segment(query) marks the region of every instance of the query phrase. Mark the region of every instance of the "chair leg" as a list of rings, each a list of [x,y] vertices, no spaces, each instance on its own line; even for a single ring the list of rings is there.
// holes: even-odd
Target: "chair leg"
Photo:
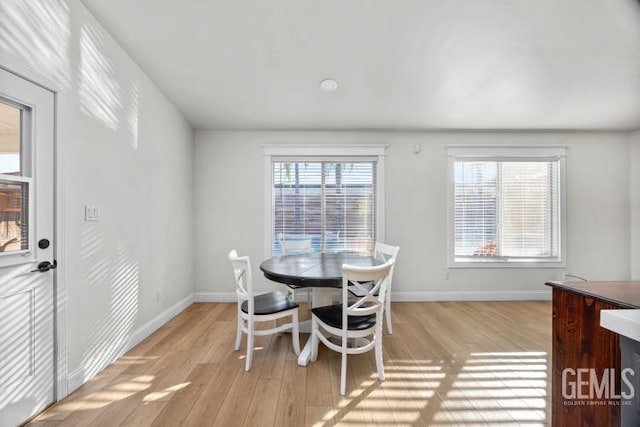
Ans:
[[[292,329],[292,341],[294,353],[298,356],[300,355],[299,332],[298,310],[295,310],[292,315],[292,320],[293,324]]]
[[[346,393],[346,378],[347,360],[347,356],[346,349],[347,348],[343,347],[343,351],[341,357],[341,374],[340,393],[343,397]]]
[[[252,363],[253,350],[254,342],[254,338],[253,334],[248,334],[247,337],[247,349],[246,358],[245,369],[246,371],[250,371]]]
[[[237,325],[237,330],[235,344],[234,350],[235,348],[236,352],[240,348],[242,333],[242,324],[243,320],[242,319],[240,306],[238,306]]]
[[[391,316],[391,304],[390,300],[389,295],[387,295],[387,299],[385,302],[385,315],[386,317],[385,321],[387,329],[388,334],[393,334]]]
[[[246,360],[245,369],[246,371],[250,371],[252,363],[253,352],[254,342],[254,324],[253,319],[248,319],[247,346]]]
[[[317,320],[312,315],[312,322],[311,335],[310,340],[311,338],[311,350],[310,361],[313,362],[317,361],[319,340],[318,335],[319,331],[318,329]]]
[[[382,332],[382,326],[378,323],[376,327],[374,339],[375,341],[374,345],[375,353],[376,367],[379,381],[385,381],[384,367],[383,365]]]

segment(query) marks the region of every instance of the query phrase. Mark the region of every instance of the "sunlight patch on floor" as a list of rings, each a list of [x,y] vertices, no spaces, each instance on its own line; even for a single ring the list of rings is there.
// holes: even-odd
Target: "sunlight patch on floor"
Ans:
[[[426,360],[422,361],[391,359],[385,361],[385,381],[378,383],[376,373],[359,383],[357,388],[351,390],[340,404],[341,410],[337,415],[334,411],[327,412],[322,419],[328,423],[318,423],[314,425],[325,425],[336,423],[352,426],[363,425],[413,425],[426,422],[430,425],[454,426],[527,424],[525,425],[543,425],[551,420],[547,419],[549,358],[546,352],[503,352],[470,353],[462,364],[459,360]]]
[[[450,414],[455,414],[456,420],[494,423],[511,422],[525,423],[546,421],[547,389],[547,379],[548,361],[544,352],[494,352],[490,353],[471,353],[465,364],[454,377],[449,390],[445,393],[441,408]]]
[[[188,386],[192,382],[184,382],[164,389],[160,391],[150,393],[141,400],[144,402],[150,402],[162,400],[166,400],[167,397],[184,388]]]

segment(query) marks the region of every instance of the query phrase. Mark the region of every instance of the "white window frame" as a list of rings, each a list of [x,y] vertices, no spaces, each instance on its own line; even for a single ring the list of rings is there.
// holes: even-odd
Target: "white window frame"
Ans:
[[[37,231],[35,225],[35,193],[33,183],[33,176],[35,157],[32,147],[33,143],[32,139],[34,134],[32,115],[34,114],[34,106],[28,104],[20,103],[5,97],[0,97],[0,102],[21,110],[21,116],[20,167],[20,171],[21,175],[16,175],[0,174],[0,181],[9,184],[27,184],[28,192],[27,208],[28,210],[28,235],[27,248],[8,252],[0,252],[0,268],[35,262],[35,249],[36,235]]]
[[[447,180],[447,268],[561,268],[566,267],[567,254],[566,223],[566,164],[567,148],[563,146],[524,146],[458,145],[447,147],[448,161]],[[455,260],[455,222],[454,218],[455,210],[455,201],[454,192],[455,188],[454,165],[455,161],[473,160],[486,161],[531,160],[548,159],[558,161],[558,179],[559,229],[559,261],[509,261],[481,259],[476,262]]]
[[[309,160],[323,160],[348,161],[369,160],[373,158],[376,162],[376,241],[385,241],[385,197],[385,174],[386,144],[266,144],[263,145],[264,167],[265,222],[264,227],[264,258],[272,258],[273,236],[273,220],[274,198],[272,191],[273,187],[273,170],[272,163],[274,159],[286,161]]]

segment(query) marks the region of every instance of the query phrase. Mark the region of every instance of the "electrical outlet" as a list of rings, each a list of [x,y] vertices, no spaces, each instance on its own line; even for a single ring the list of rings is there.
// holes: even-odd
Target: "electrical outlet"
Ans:
[[[162,299],[162,294],[160,290],[158,289],[156,292],[156,298],[157,302],[160,302]]]
[[[450,272],[449,270],[445,270],[444,273],[444,280],[449,280],[450,278]]]

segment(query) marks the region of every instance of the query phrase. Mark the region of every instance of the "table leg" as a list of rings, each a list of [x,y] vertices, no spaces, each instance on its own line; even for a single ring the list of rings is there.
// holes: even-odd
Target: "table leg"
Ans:
[[[324,306],[332,304],[332,292],[333,288],[312,288],[312,296],[311,307],[317,307]],[[301,350],[298,360],[298,365],[303,366],[307,366],[310,361],[311,353],[311,340],[309,336],[306,344]],[[306,321],[300,322],[299,327],[301,333],[311,333],[311,319]]]
[[[301,366],[306,366],[309,364],[311,355],[311,341],[310,337],[307,341],[307,342],[303,348],[301,350],[300,354],[298,358],[298,365]]]
[[[330,305],[333,303],[332,298],[332,294],[333,288],[321,288],[315,287],[317,288],[312,288],[312,299],[311,303],[312,307],[320,307]]]

